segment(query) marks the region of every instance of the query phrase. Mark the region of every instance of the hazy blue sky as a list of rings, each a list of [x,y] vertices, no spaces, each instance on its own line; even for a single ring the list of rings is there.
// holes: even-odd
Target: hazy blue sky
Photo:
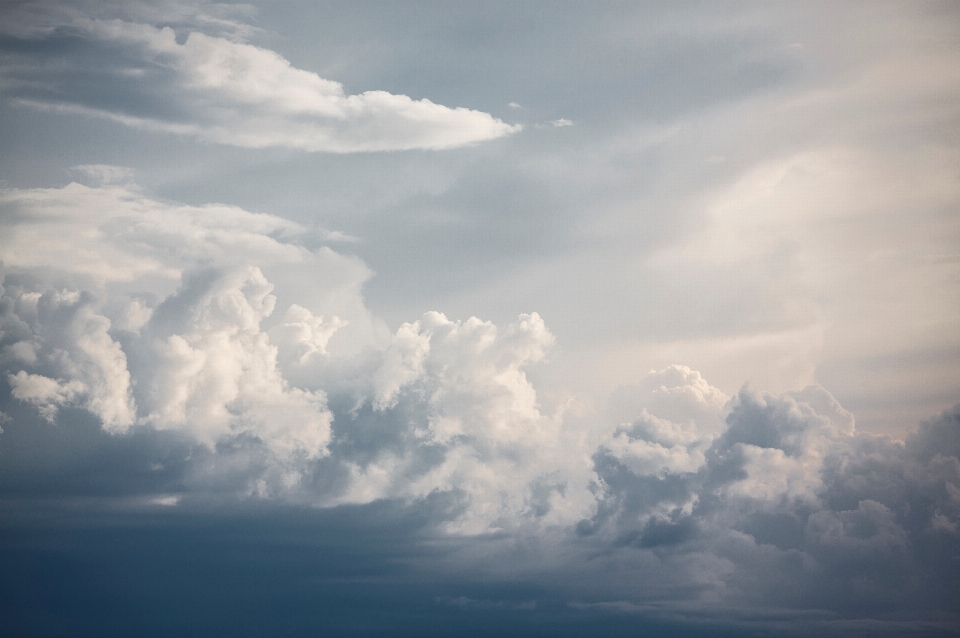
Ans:
[[[541,635],[944,634],[960,632],[960,31],[960,9],[952,2],[857,3],[276,2],[255,4],[6,1],[0,8],[0,557],[0,632],[12,635]]]

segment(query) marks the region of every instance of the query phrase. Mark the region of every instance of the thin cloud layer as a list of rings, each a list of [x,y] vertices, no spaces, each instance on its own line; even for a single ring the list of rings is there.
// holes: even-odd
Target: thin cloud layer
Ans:
[[[520,125],[511,125],[483,112],[460,107],[450,108],[430,101],[374,90],[348,96],[341,84],[297,68],[276,52],[232,39],[192,30],[180,42],[173,28],[116,19],[94,19],[81,15],[65,16],[54,14],[43,29],[34,24],[13,35],[24,38],[19,47],[10,47],[0,58],[0,71],[6,95],[24,107],[104,118],[135,128],[185,135],[216,143],[249,148],[279,147],[337,153],[456,148],[494,139],[520,131]],[[34,49],[40,55],[22,56],[23,49]],[[94,84],[101,88],[91,93]]]

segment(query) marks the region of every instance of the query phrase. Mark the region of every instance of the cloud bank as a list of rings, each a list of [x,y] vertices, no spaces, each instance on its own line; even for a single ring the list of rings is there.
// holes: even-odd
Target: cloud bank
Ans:
[[[35,490],[65,463],[40,462],[61,431],[88,438],[86,444],[60,453],[77,472],[80,493],[134,498],[140,507],[205,508],[212,502],[276,502],[323,508],[393,502],[423,513],[425,526],[444,538],[492,538],[449,555],[439,573],[530,579],[577,611],[692,620],[697,613],[710,615],[740,627],[771,627],[754,610],[775,610],[791,623],[814,610],[818,630],[840,632],[848,618],[878,618],[891,608],[943,630],[957,626],[949,611],[960,587],[954,566],[960,547],[960,410],[926,422],[906,441],[856,432],[853,416],[819,385],[775,396],[745,389],[731,398],[684,365],[652,371],[637,385],[621,387],[602,411],[584,407],[574,395],[545,408],[529,372],[548,364],[555,338],[537,313],[524,314],[504,329],[481,319],[454,320],[433,311],[388,333],[365,308],[359,290],[369,273],[361,263],[324,246],[306,247],[312,230],[278,218],[219,205],[192,207],[153,200],[131,183],[44,189],[8,189],[2,192],[4,276],[0,308],[0,362],[6,387],[0,408],[7,416],[0,449],[18,460],[2,466],[10,490]],[[134,467],[97,463],[98,453],[140,459]],[[295,282],[309,277],[312,296]],[[495,603],[515,610],[524,600]]]

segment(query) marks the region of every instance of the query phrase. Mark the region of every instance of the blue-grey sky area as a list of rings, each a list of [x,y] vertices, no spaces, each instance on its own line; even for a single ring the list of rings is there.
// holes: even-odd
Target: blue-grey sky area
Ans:
[[[257,2],[40,2],[0,5],[0,634],[13,636],[230,635],[523,636],[956,635],[960,629],[960,9],[953,2],[865,3]]]

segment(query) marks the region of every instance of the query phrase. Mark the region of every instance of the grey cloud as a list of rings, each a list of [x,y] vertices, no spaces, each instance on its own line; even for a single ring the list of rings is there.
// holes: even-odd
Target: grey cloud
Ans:
[[[7,377],[16,398],[34,404],[49,421],[54,421],[59,406],[72,404],[75,399],[81,399],[84,406],[99,417],[107,430],[117,432],[125,431],[133,422],[133,405],[129,394],[130,380],[125,354],[109,334],[110,321],[95,311],[95,298],[89,293],[46,290],[42,294],[14,286],[1,286],[0,319],[3,327],[0,343],[7,342],[1,352],[9,371]]]
[[[960,544],[953,522],[958,507],[956,482],[960,477],[960,406],[926,423],[904,443],[852,431],[852,421],[821,388],[774,397],[741,392],[731,405],[726,431],[711,445],[705,466],[694,472],[656,476],[638,474],[606,450],[595,455],[596,468],[603,485],[597,516],[577,526],[582,539],[619,557],[631,552],[654,551],[664,560],[686,555],[709,571],[710,557],[729,562],[705,590],[731,603],[771,604],[770,588],[793,592],[778,603],[841,613],[877,614],[882,610],[946,610],[960,585],[954,568]],[[817,465],[813,473],[798,472],[790,458]],[[763,464],[773,464],[773,474],[764,470]]]

